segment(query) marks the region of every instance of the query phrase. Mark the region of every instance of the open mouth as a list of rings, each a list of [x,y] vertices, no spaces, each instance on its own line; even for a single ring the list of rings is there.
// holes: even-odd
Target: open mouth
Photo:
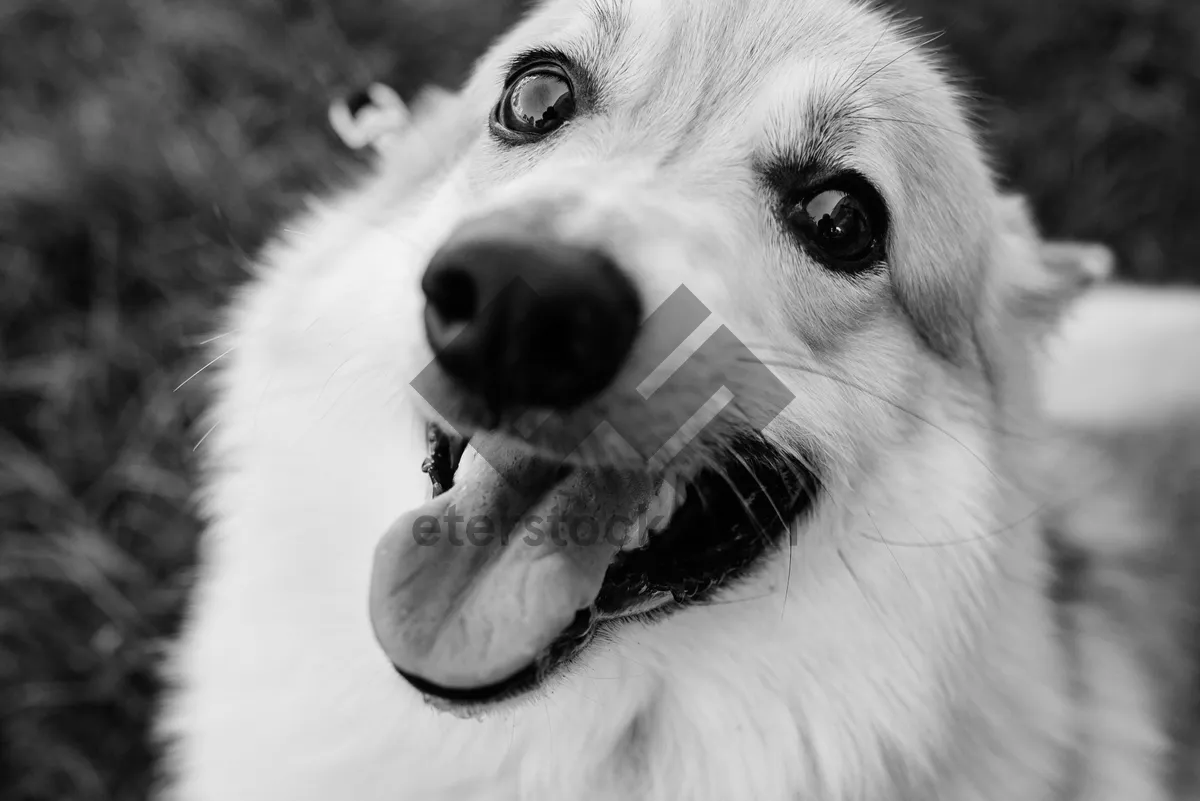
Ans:
[[[376,636],[397,671],[435,707],[466,714],[535,689],[579,657],[600,631],[703,603],[754,568],[766,553],[780,546],[812,502],[818,483],[805,461],[782,451],[758,434],[738,434],[686,482],[597,468],[567,467],[526,454],[505,456],[507,463],[499,464],[493,447],[486,464],[467,443],[430,427],[431,452],[423,468],[430,476],[435,495],[429,503],[403,517],[379,543],[372,576],[371,613]]]

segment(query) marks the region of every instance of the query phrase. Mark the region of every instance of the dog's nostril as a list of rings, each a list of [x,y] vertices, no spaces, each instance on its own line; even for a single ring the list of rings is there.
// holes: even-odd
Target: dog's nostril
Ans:
[[[443,323],[449,324],[469,322],[475,316],[477,309],[478,291],[474,280],[464,269],[446,269],[427,275],[424,290],[429,303],[435,308]]]

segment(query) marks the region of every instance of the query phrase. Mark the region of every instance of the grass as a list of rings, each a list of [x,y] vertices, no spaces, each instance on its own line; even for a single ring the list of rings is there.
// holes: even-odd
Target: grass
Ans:
[[[0,8],[0,680],[0,797],[12,801],[144,798],[153,760],[146,738],[163,636],[175,631],[184,602],[199,528],[190,499],[201,396],[192,384],[173,390],[200,365],[197,344],[267,233],[310,193],[360,165],[326,129],[328,98],[379,77],[408,95],[427,82],[454,85],[491,36],[515,16],[517,0],[50,0],[7,0]],[[1124,276],[1146,282],[1196,282],[1200,273],[1200,83],[1200,5],[1190,0],[907,0],[902,7],[947,34],[939,41],[981,97],[994,151],[1011,183],[1030,195],[1048,234],[1101,240],[1116,248]]]

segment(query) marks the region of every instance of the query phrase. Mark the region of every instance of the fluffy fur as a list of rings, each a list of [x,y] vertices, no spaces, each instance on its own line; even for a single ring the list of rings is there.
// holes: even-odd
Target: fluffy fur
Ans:
[[[1200,319],[1200,301],[1186,298],[1172,317],[1165,299],[1114,289],[1085,301],[1047,361],[1042,349],[1089,276],[1042,248],[1022,203],[999,192],[952,88],[928,52],[892,19],[844,0],[662,0],[633,3],[551,0],[496,44],[460,93],[436,96],[388,146],[375,178],[337,197],[320,200],[263,255],[257,279],[231,310],[221,352],[204,502],[211,522],[189,625],[177,649],[162,727],[172,756],[162,795],[180,801],[227,799],[757,799],[1166,799],[1185,788],[1189,726],[1168,714],[1193,699],[1185,559],[1173,559],[1196,474],[1168,490],[1150,475],[1167,461],[1195,471],[1188,435],[1200,395],[1173,342]],[[374,544],[394,518],[425,500],[423,422],[432,414],[408,386],[432,357],[422,335],[419,278],[430,253],[464,220],[485,217],[604,247],[632,274],[651,308],[683,284],[773,368],[797,398],[766,433],[783,448],[807,448],[823,465],[824,492],[789,546],[715,600],[656,622],[625,625],[546,691],[473,721],[436,713],[390,668],[373,639],[365,604]],[[880,187],[892,215],[888,269],[850,281],[824,270],[780,233],[754,165],[799,158],[860,170]],[[485,121],[500,92],[505,63],[526,47],[559,47],[593,71],[604,102],[551,144],[506,151],[487,136]],[[1173,377],[1161,402],[1147,397],[1145,380],[1121,383],[1122,399],[1071,393],[1080,381],[1107,377],[1090,344],[1123,313],[1115,358],[1127,369]],[[721,376],[732,367],[717,355],[708,370]]]

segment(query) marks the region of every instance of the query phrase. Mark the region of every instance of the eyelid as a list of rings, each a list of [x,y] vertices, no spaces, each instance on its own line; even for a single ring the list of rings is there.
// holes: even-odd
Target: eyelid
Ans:
[[[571,63],[570,59],[559,50],[551,48],[539,48],[521,53],[509,61],[506,68],[506,76],[504,80],[504,89],[509,88],[523,73],[536,66],[543,64],[556,67],[569,79]]]

